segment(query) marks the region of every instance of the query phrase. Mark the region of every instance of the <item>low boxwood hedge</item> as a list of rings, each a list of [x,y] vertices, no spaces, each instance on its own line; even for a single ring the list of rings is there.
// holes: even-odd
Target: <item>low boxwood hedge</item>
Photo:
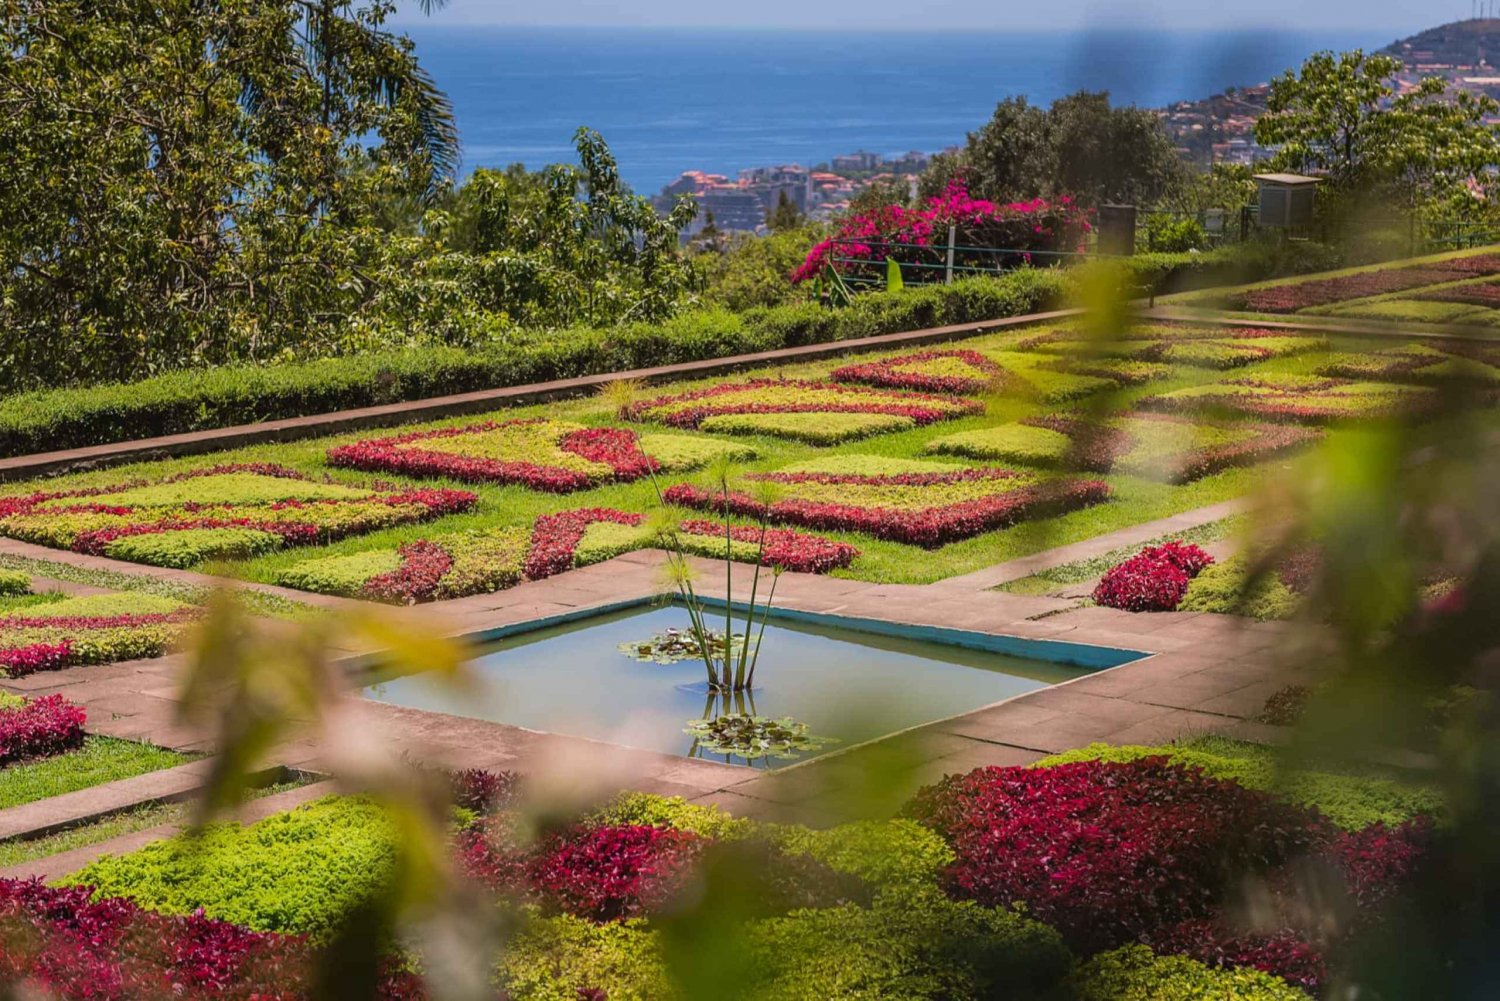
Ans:
[[[8,456],[184,432],[536,382],[698,360],[936,326],[1004,318],[1045,310],[1059,304],[1068,282],[1060,271],[1036,269],[901,292],[870,294],[839,310],[804,304],[734,313],[720,310],[699,310],[659,324],[519,333],[477,348],[431,347],[375,352],[316,361],[262,366],[238,365],[169,373],[137,382],[38,391],[12,395],[0,402],[0,455]]]

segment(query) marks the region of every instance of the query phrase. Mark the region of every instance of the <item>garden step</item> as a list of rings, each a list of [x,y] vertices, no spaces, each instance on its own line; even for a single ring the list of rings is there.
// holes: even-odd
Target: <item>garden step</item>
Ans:
[[[76,871],[104,856],[125,854],[180,833],[185,825],[169,823],[0,870],[0,878],[17,879],[45,878],[55,879]],[[248,824],[336,792],[336,782],[324,781],[253,800],[242,805],[233,815],[233,819]]]
[[[209,760],[200,760],[177,766],[113,781],[37,801],[0,810],[0,839],[40,837],[143,804],[184,799],[202,786],[212,766]]]

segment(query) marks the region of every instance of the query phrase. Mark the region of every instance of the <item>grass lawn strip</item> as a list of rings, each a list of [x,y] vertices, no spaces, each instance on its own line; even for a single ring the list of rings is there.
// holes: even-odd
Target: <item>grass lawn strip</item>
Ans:
[[[88,734],[79,749],[52,757],[9,765],[0,770],[0,808],[22,805],[105,783],[177,766],[198,759],[199,755],[184,754],[138,742]]]

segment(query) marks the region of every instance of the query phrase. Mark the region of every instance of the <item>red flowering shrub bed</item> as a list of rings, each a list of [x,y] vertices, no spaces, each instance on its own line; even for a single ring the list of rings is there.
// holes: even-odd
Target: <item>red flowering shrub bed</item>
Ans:
[[[304,937],[256,931],[198,915],[166,916],[146,911],[122,898],[92,900],[90,887],[49,887],[36,880],[24,881],[0,879],[0,984],[21,985],[67,1001],[132,1001],[168,997],[193,1001],[269,1001],[310,997],[315,951]],[[413,1001],[426,995],[412,975],[389,965],[378,976],[375,995],[381,1001]]]
[[[524,528],[514,527],[443,534],[402,544],[395,550],[385,549],[307,560],[288,567],[276,578],[279,585],[315,592],[401,604],[412,604],[493,592],[513,586],[522,579],[523,564],[531,534]]]
[[[1106,572],[1093,592],[1093,600],[1098,604],[1127,611],[1170,611],[1176,609],[1186,592],[1190,581],[1205,567],[1213,563],[1213,558],[1198,546],[1173,541],[1161,545],[1150,546]]]
[[[175,600],[139,593],[91,595],[31,606],[0,616],[0,668],[7,676],[16,677],[70,666],[160,656],[200,611]]]
[[[450,490],[391,490],[364,488],[313,479],[286,468],[265,464],[229,464],[194,470],[155,481],[133,480],[110,486],[0,497],[0,534],[43,545],[157,565],[186,567],[213,557],[238,558],[281,547],[325,543],[342,537],[467,510],[478,498],[469,492]]]
[[[1439,399],[1429,390],[1388,384],[1350,381],[1339,379],[1283,376],[1278,378],[1240,379],[1191,387],[1137,401],[1138,408],[1167,412],[1239,414],[1280,422],[1321,424],[1399,416],[1416,418],[1435,411]]]
[[[445,477],[467,482],[517,484],[539,491],[565,493],[596,486],[607,481],[631,481],[658,469],[657,462],[643,452],[633,431],[615,428],[591,428],[566,422],[543,419],[524,419],[504,422],[488,421],[464,427],[421,431],[362,441],[329,449],[326,457],[330,465],[422,477]]]
[[[1500,256],[1486,254],[1397,268],[1387,268],[1332,278],[1291,283],[1233,293],[1225,299],[1228,307],[1237,310],[1268,313],[1290,313],[1313,307],[1471,278],[1500,274]]]
[[[876,361],[839,367],[830,374],[831,380],[841,383],[857,383],[890,388],[962,395],[982,392],[1007,380],[1006,370],[996,362],[973,350],[932,350]]]
[[[945,191],[914,210],[895,204],[851,215],[842,222],[833,236],[816,244],[790,276],[794,284],[818,278],[829,266],[847,275],[883,280],[887,258],[912,267],[908,275],[930,278],[946,265],[949,226],[955,227],[957,247],[1003,247],[1017,252],[1005,258],[957,250],[954,262],[956,266],[990,269],[1010,263],[1032,263],[1033,254],[1040,265],[1057,263],[1046,251],[1077,251],[1090,227],[1087,213],[1067,196],[1001,204],[971,197],[962,180],[952,180]]]
[[[898,471],[884,472],[879,459],[868,459],[869,473],[848,462],[829,472],[815,469],[751,474],[746,478],[776,483],[786,496],[769,505],[770,520],[830,531],[854,531],[886,539],[931,548],[1038,517],[1060,513],[1107,500],[1111,489],[1101,481],[1043,480],[1029,474],[998,468],[959,469],[935,463],[905,462]],[[731,491],[726,499],[720,491],[683,483],[666,490],[666,501],[694,508],[757,517],[766,511],[762,502],[741,491]]]
[[[732,558],[754,562],[758,554],[762,565],[779,567],[787,571],[803,573],[823,573],[846,567],[859,555],[859,550],[852,545],[820,536],[782,528],[768,528],[763,532],[755,526],[734,526],[729,531]],[[678,525],[679,538],[687,548],[711,557],[722,557],[725,550],[725,529],[722,524],[703,520],[687,520]]]
[[[652,421],[676,427],[712,430],[729,421],[722,429],[737,433],[744,431],[772,434],[793,434],[797,430],[784,422],[766,421],[743,424],[734,422],[777,415],[859,415],[889,419],[878,427],[856,429],[863,433],[924,425],[983,412],[982,402],[949,395],[874,388],[833,382],[757,379],[744,382],[726,383],[703,389],[638,402],[627,407],[623,413],[630,420]]]
[[[80,747],[84,738],[85,711],[59,694],[54,694],[26,700],[19,705],[0,707],[0,764],[9,764],[20,760],[50,756]]]
[[[532,532],[531,545],[524,564],[524,574],[529,579],[543,579],[574,567],[579,546],[590,526],[599,523],[608,523],[634,528],[642,525],[643,515],[604,508],[588,508],[543,515],[536,520]]]

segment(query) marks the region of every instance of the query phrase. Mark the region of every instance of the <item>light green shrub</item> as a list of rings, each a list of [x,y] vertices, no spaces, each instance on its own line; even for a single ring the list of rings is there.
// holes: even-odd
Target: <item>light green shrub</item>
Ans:
[[[510,1001],[577,1001],[584,989],[602,990],[609,1001],[663,1001],[676,996],[662,963],[656,934],[640,920],[597,924],[567,914],[544,918],[530,912],[516,935],[508,942],[497,971],[497,979]]]
[[[1020,424],[1006,424],[993,427],[955,433],[934,439],[927,444],[926,449],[930,453],[1019,462],[1042,466],[1054,466],[1063,460],[1072,446],[1069,436],[1051,429]]]
[[[1178,607],[1179,611],[1240,615],[1261,620],[1292,618],[1298,608],[1301,599],[1272,572],[1264,574],[1250,587],[1248,562],[1242,557],[1232,557],[1205,568],[1193,579]]]
[[[714,806],[692,804],[680,797],[665,797],[652,794],[629,792],[621,794],[591,815],[589,822],[606,825],[635,825],[668,827],[720,840],[739,839],[750,835],[757,827],[751,820],[734,817]]]
[[[22,596],[30,593],[30,577],[26,574],[19,571],[0,569],[0,596]]]
[[[854,875],[877,887],[900,886],[936,886],[940,870],[955,860],[954,852],[941,837],[926,827],[906,819],[854,822],[823,830],[791,825],[768,827],[763,831],[784,853],[814,857],[836,871]]]
[[[1243,1001],[1310,1001],[1309,995],[1279,978],[1254,969],[1215,969],[1184,956],[1157,956],[1145,946],[1129,946],[1098,955],[1081,966],[1072,978],[1076,1001]]]
[[[767,413],[721,414],[706,418],[698,425],[705,431],[732,434],[775,436],[815,444],[831,445],[881,433],[914,428],[916,424],[910,417],[887,414],[830,412],[806,413]]]
[[[639,436],[639,445],[642,451],[656,460],[665,471],[680,471],[693,469],[707,464],[720,456],[725,456],[734,461],[748,461],[757,455],[754,447],[741,443],[669,433],[648,433]]]
[[[282,543],[282,538],[273,533],[248,528],[223,527],[192,529],[118,537],[106,545],[105,554],[113,558],[163,567],[188,568],[208,559],[242,559],[277,549]]]
[[[170,914],[188,914],[201,907],[208,916],[262,930],[326,936],[346,914],[372,898],[393,876],[398,850],[397,834],[381,807],[365,799],[328,797],[249,825],[221,824],[208,827],[196,838],[180,835],[122,856],[107,856],[64,879],[65,883],[95,886],[97,897],[128,896],[144,908]]]
[[[316,593],[355,598],[370,578],[393,571],[401,565],[401,559],[395,550],[382,549],[341,556],[325,557],[298,562],[280,573],[275,580],[278,585]]]

